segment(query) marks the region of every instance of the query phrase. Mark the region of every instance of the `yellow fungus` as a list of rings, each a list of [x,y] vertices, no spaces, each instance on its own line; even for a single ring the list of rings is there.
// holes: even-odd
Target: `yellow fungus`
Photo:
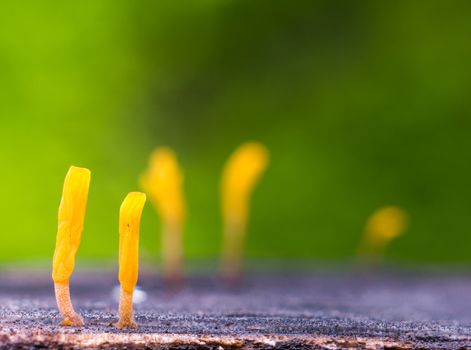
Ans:
[[[155,150],[151,155],[147,172],[141,178],[141,186],[148,195],[153,205],[157,210],[162,222],[162,252],[163,270],[165,278],[169,283],[174,285],[180,283],[183,277],[183,228],[185,217],[185,204],[183,190],[183,176],[182,171],[179,167],[175,153],[169,148],[163,147]]]
[[[138,192],[131,192],[125,198],[120,208],[119,223],[119,280],[121,287],[120,293],[119,314],[119,322],[115,325],[119,328],[134,328],[137,326],[133,318],[133,310],[132,299],[134,290],[138,277],[138,256],[139,234],[140,223],[142,211],[146,200],[146,194]]]
[[[70,299],[69,282],[70,277],[74,269],[75,257],[80,244],[85,214],[91,174],[87,168],[82,168],[71,166],[65,178],[58,216],[58,230],[56,238],[56,243],[53,261],[53,267],[52,276],[55,286],[56,301],[60,312],[64,319],[61,325],[68,326],[79,326],[83,325],[83,319],[75,312]]]
[[[408,225],[408,215],[403,209],[397,206],[386,206],[375,211],[370,217],[367,222],[365,230],[359,251],[360,255],[368,255],[373,256],[379,259],[383,256],[386,248],[390,241],[402,234],[406,229]]]
[[[223,171],[221,186],[223,221],[224,227],[222,272],[224,277],[230,281],[235,281],[240,278],[242,265],[242,254],[246,228],[249,212],[250,198],[254,188],[268,164],[268,152],[265,146],[259,143],[253,142],[243,144],[231,155],[226,164]]]

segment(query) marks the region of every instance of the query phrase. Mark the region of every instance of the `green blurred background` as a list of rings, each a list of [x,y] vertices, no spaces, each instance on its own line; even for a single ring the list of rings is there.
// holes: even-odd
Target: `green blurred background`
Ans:
[[[272,154],[270,166],[254,195],[246,254],[254,258],[345,259],[354,256],[367,216],[380,205],[395,204],[403,206],[411,215],[410,231],[390,244],[387,257],[402,261],[432,263],[462,263],[471,262],[471,196],[469,155],[471,148],[471,1],[269,1],[237,0],[161,1],[88,0],[77,2],[45,1],[5,1],[0,6],[0,184],[2,189],[0,261],[49,259],[53,252],[62,182],[70,164],[91,168],[92,181],[85,227],[79,259],[105,259],[117,257],[117,218],[119,205],[127,192],[138,189],[138,176],[146,167],[149,153],[157,146],[168,145],[176,149],[184,171],[189,212],[185,240],[187,258],[216,258],[220,248],[221,226],[218,189],[222,165],[232,151],[243,141],[258,140],[266,144]],[[159,256],[159,220],[149,204],[144,211],[141,237],[143,257],[151,259]]]

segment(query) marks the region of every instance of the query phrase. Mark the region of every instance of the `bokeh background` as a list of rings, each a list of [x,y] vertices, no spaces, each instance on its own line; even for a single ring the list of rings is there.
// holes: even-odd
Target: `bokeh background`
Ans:
[[[471,261],[471,167],[469,159],[471,147],[471,1],[340,1],[216,0],[174,1],[86,0],[77,2],[45,1],[2,1],[0,12],[0,171],[1,202],[0,262],[49,260],[53,252],[62,182],[70,164],[91,168],[92,180],[87,215],[79,259],[115,259],[118,245],[117,223],[119,206],[127,191],[138,190],[138,175],[146,168],[148,155],[157,146],[166,145],[176,149],[184,171],[189,214],[185,234],[185,249],[188,259],[212,259],[220,253],[221,224],[218,189],[222,167],[229,154],[242,142],[255,139],[266,144],[271,154],[270,166],[254,195],[246,254],[253,258],[343,260],[354,256],[368,215],[381,205],[394,204],[404,207],[412,217],[409,231],[391,244],[386,255],[393,260],[418,263],[466,263]],[[145,258],[159,258],[159,219],[149,204],[145,209],[141,231],[142,253]]]

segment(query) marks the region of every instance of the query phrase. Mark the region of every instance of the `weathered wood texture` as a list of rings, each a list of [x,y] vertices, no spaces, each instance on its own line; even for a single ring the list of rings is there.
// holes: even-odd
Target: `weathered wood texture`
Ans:
[[[369,274],[338,272],[258,274],[247,279],[246,283],[234,290],[220,285],[217,280],[204,277],[192,277],[179,292],[171,292],[165,289],[158,278],[149,274],[141,277],[141,286],[146,298],[136,304],[136,318],[140,326],[138,330],[120,331],[111,326],[116,320],[117,301],[113,293],[116,282],[115,274],[106,273],[84,273],[75,275],[72,282],[72,300],[86,320],[86,326],[80,329],[58,327],[60,319],[55,305],[52,282],[47,274],[22,272],[17,274],[0,272],[0,348],[41,348],[45,346],[60,348],[134,348],[227,349],[240,348],[269,349],[273,348],[288,349],[310,348],[329,349],[344,348],[393,349],[460,349],[471,348],[471,276],[460,274],[396,272]]]

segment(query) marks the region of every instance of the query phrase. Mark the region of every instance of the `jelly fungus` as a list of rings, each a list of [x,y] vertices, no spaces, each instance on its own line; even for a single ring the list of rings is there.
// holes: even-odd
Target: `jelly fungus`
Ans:
[[[242,267],[242,257],[250,206],[250,198],[255,186],[268,165],[268,152],[265,146],[259,143],[253,142],[241,144],[229,158],[223,170],[221,186],[223,222],[224,228],[222,259],[222,273],[224,278],[230,282],[234,282],[240,279]]]
[[[385,250],[390,242],[401,234],[407,229],[408,223],[408,215],[403,209],[397,206],[386,206],[375,211],[368,219],[359,251],[360,255],[372,256],[379,260],[383,257]]]
[[[141,216],[146,199],[146,194],[138,192],[131,192],[125,198],[120,208],[119,221],[119,281],[121,285],[119,303],[119,320],[115,327],[122,328],[136,328],[137,324],[134,322],[133,311],[133,294],[138,278],[138,258],[139,232]]]
[[[141,184],[144,191],[148,194],[152,204],[156,209],[162,221],[162,259],[164,276],[168,283],[172,285],[176,285],[180,284],[183,278],[183,227],[186,213],[184,196],[183,191],[183,175],[175,154],[171,149],[164,147],[155,150],[151,155],[147,172],[141,178]]]
[[[61,325],[66,326],[82,326],[84,323],[82,317],[76,313],[70,300],[69,280],[74,269],[75,257],[80,244],[82,233],[88,195],[91,173],[88,169],[71,166],[65,178],[58,216],[58,230],[56,238],[56,243],[53,261],[53,265],[52,278],[54,282],[56,299],[59,310],[63,318]]]

